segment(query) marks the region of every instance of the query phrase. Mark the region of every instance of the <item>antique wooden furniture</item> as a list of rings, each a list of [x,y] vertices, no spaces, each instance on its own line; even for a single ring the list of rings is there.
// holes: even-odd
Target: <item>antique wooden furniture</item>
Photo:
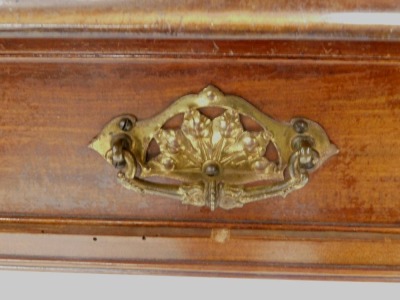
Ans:
[[[400,4],[395,1],[222,1],[48,1],[2,1],[0,9],[0,266],[4,268],[167,274],[389,280],[400,279],[400,124]],[[154,187],[151,183],[137,187],[136,176],[146,174],[148,163],[164,168],[155,175],[172,175],[171,170],[180,171],[174,156],[160,157],[177,142],[170,135],[187,137],[181,121],[195,123],[201,114],[207,116],[208,127],[220,120],[223,112],[238,129],[236,138],[221,148],[224,153],[252,148],[253,142],[262,146],[257,158],[246,152],[241,153],[245,162],[235,164],[227,173],[224,161],[201,157],[198,143],[178,162],[183,164],[194,157],[200,161],[193,170],[161,180],[162,192],[156,195],[137,192]],[[275,197],[257,196],[257,201],[243,205],[246,194],[237,187],[251,179],[267,179],[267,192],[273,189],[269,179],[289,178],[287,167],[294,152],[305,161],[294,160],[293,175],[309,176],[309,181],[285,197],[287,190],[280,189]],[[252,171],[266,170],[266,160],[279,168],[280,176],[253,177]],[[191,93],[194,98],[169,115],[163,115],[180,98]],[[167,185],[175,197],[185,192],[192,196],[176,201],[164,196]],[[131,179],[124,185],[137,190],[133,192],[120,184],[128,163]],[[214,137],[212,151],[226,138]],[[177,189],[175,179],[192,183]],[[123,169],[118,181],[118,171],[103,158]],[[263,141],[271,141],[278,149],[270,150]],[[238,143],[240,134],[248,134],[241,147]],[[308,138],[300,143],[292,142],[299,136]],[[226,195],[236,198],[234,202],[224,201]],[[96,145],[96,137],[101,138],[102,146]]]

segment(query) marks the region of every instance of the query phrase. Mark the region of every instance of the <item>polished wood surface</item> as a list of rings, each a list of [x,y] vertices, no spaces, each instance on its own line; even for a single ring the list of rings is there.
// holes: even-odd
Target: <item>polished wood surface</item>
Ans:
[[[191,58],[265,58],[274,59],[272,58],[302,59],[352,61],[363,60],[384,62],[399,61],[400,57],[400,52],[398,51],[399,43],[384,41],[354,41],[350,42],[344,41],[296,40],[282,40],[278,39],[262,40],[248,40],[204,39],[200,40],[192,39],[154,39],[150,38],[134,39],[109,38],[105,39],[97,38],[84,38],[74,39],[58,37],[54,38],[43,38],[27,39],[15,38],[0,38],[0,58],[7,58],[92,58],[142,58],[146,57]]]
[[[133,36],[140,37],[144,35],[178,37],[196,36],[200,38],[209,37],[240,37],[262,39],[279,38],[334,39],[363,40],[367,39],[386,40],[400,40],[400,5],[398,1],[388,0],[377,0],[297,1],[283,0],[279,1],[249,0],[242,1],[220,0],[207,1],[187,0],[152,0],[140,1],[118,0],[113,1],[59,0],[41,0],[19,1],[11,0],[3,2],[0,6],[0,35],[16,36],[21,35],[29,37],[36,36],[79,35],[85,34],[90,35],[114,36],[119,33],[121,37]]]
[[[2,216],[22,216],[138,219],[143,220],[208,221],[236,224],[271,224],[285,222],[303,224],[325,224],[351,226],[392,226],[395,230],[400,210],[394,203],[400,180],[399,173],[400,157],[395,150],[399,148],[397,128],[400,111],[399,107],[400,81],[397,64],[376,61],[351,63],[347,61],[270,60],[256,59],[225,60],[172,58],[142,58],[84,59],[68,60],[61,58],[46,60],[29,58],[18,64],[8,60],[2,62],[1,85],[1,126],[4,144],[2,148],[1,180]],[[87,145],[105,123],[115,116],[125,113],[133,113],[141,120],[161,111],[177,98],[188,93],[197,92],[210,83],[229,93],[240,95],[277,120],[287,121],[296,116],[303,116],[321,123],[341,152],[313,175],[310,182],[304,189],[287,196],[248,205],[241,209],[211,212],[207,209],[183,206],[178,202],[160,197],[144,197],[126,190],[116,183],[116,171],[100,159]],[[19,187],[10,191],[9,186]]]
[[[374,280],[399,281],[400,247],[398,236],[383,235],[337,234],[328,233],[268,232],[264,232],[260,235],[253,231],[253,236],[233,232],[230,239],[222,244],[208,237],[95,236],[85,235],[19,234],[7,233],[0,233],[0,260],[2,268],[17,270],[37,270],[94,272],[98,273],[107,272],[154,274],[240,277],[258,277],[349,280]]]
[[[399,236],[400,142],[398,133],[400,114],[400,67],[398,5],[395,1],[340,1],[333,2],[214,1],[206,8],[195,1],[185,1],[178,7],[174,1],[116,1],[110,9],[109,2],[51,1],[8,2],[0,7],[0,263],[1,268],[55,269],[102,272],[141,272],[179,274],[370,280],[400,280]],[[131,113],[142,119],[154,116],[182,95],[198,92],[211,83],[226,93],[239,95],[276,120],[287,121],[294,117],[305,117],[320,123],[340,152],[312,174],[308,186],[283,198],[273,198],[229,211],[184,206],[180,202],[161,197],[143,196],[127,190],[117,183],[116,171],[87,146],[105,124],[118,115]],[[366,17],[370,17],[368,26],[359,23]]]

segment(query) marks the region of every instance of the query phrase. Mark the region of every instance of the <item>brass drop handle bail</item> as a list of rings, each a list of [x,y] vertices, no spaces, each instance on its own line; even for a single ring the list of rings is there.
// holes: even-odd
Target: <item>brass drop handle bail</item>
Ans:
[[[113,166],[119,170],[121,170],[125,168],[127,164],[127,162],[125,156],[125,151],[129,151],[131,143],[129,141],[129,137],[125,136],[118,136],[117,138],[112,141],[111,149],[112,153],[111,156]]]
[[[105,159],[119,170],[118,179],[126,188],[145,194],[155,194],[178,199],[184,204],[199,206],[207,206],[212,210],[218,208],[231,209],[249,203],[277,196],[284,196],[306,185],[309,179],[308,173],[315,171],[330,157],[339,151],[330,141],[322,127],[315,122],[304,118],[293,119],[290,123],[279,122],[267,116],[242,98],[232,95],[225,95],[215,87],[209,86],[198,94],[186,95],[177,100],[163,112],[149,119],[137,121],[133,115],[124,115],[111,120],[89,146],[102,155]],[[242,123],[241,117],[248,117],[261,126],[261,131],[248,131]],[[175,128],[171,129],[164,126],[169,120],[180,114],[184,115],[182,123]],[[201,108],[223,108],[223,113],[213,118],[206,115]],[[155,155],[149,155],[152,140],[158,145],[159,153]],[[268,158],[267,149],[274,149],[277,154],[277,159]]]
[[[299,136],[295,138],[293,142],[293,146],[294,150],[299,152],[299,164],[302,169],[310,170],[314,168],[318,162],[319,160],[319,155],[318,151],[313,148],[314,141],[312,138],[305,136]]]

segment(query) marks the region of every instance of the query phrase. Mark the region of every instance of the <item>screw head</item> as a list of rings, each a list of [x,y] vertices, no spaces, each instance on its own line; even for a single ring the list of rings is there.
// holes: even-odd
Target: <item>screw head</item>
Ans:
[[[302,133],[306,132],[308,129],[308,123],[305,121],[301,119],[294,121],[293,127],[296,132],[301,134]]]
[[[210,162],[205,165],[203,169],[204,174],[210,177],[214,177],[219,175],[220,171],[219,165],[218,164],[214,162]]]
[[[130,131],[133,127],[133,123],[130,119],[126,118],[124,118],[119,122],[119,126],[121,130],[126,131]]]

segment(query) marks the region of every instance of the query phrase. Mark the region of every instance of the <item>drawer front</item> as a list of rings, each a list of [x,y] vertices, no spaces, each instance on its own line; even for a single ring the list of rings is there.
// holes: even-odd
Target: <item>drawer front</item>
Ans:
[[[342,225],[351,224],[396,224],[400,215],[400,206],[396,205],[397,192],[400,187],[400,162],[398,133],[400,82],[399,65],[373,62],[313,61],[250,59],[234,60],[136,58],[105,61],[98,59],[72,60],[56,59],[51,61],[35,60],[16,62],[3,61],[1,76],[1,110],[2,156],[0,190],[3,216],[23,215],[57,217],[107,218],[152,220],[213,221],[240,223],[334,223]],[[115,170],[104,162],[87,146],[105,124],[118,115],[132,112],[139,120],[150,117],[160,112],[182,95],[199,92],[211,82],[225,92],[242,96],[265,113],[280,121],[287,121],[298,116],[306,117],[322,125],[341,152],[314,173],[307,187],[284,198],[277,197],[229,211],[220,210],[210,213],[209,209],[186,206],[162,197],[144,196],[125,190],[117,183]]]
[[[400,63],[397,58],[391,60],[372,57],[351,59],[345,55],[314,59],[287,55],[251,57],[242,54],[230,57],[192,54],[178,42],[182,55],[159,53],[148,55],[103,55],[94,51],[89,55],[73,53],[69,56],[50,51],[45,55],[3,55],[0,60],[0,215],[3,231],[43,232],[81,234],[87,233],[143,236],[142,232],[155,236],[186,235],[197,237],[208,236],[211,228],[238,230],[297,230],[349,232],[357,231],[393,234],[399,232],[400,148],[399,130],[400,110]],[[239,95],[263,112],[279,121],[288,121],[295,117],[304,117],[321,124],[340,152],[310,176],[310,181],[305,187],[284,197],[276,197],[228,210],[188,206],[164,197],[144,195],[127,190],[117,182],[117,171],[87,146],[91,141],[112,118],[127,113],[134,114],[140,120],[154,116],[183,95],[197,93],[211,83],[225,93]],[[303,44],[292,42],[293,53]],[[254,231],[250,235],[262,236],[266,234]],[[359,264],[367,264],[371,262],[364,258]],[[358,245],[347,245],[352,252]],[[221,261],[221,256],[217,255],[211,259]],[[339,258],[329,263],[341,264]],[[150,259],[140,255],[136,259]],[[5,235],[4,242],[12,238]],[[166,256],[166,260],[179,258]],[[129,243],[122,247],[134,247]],[[232,47],[241,47],[232,42]]]

